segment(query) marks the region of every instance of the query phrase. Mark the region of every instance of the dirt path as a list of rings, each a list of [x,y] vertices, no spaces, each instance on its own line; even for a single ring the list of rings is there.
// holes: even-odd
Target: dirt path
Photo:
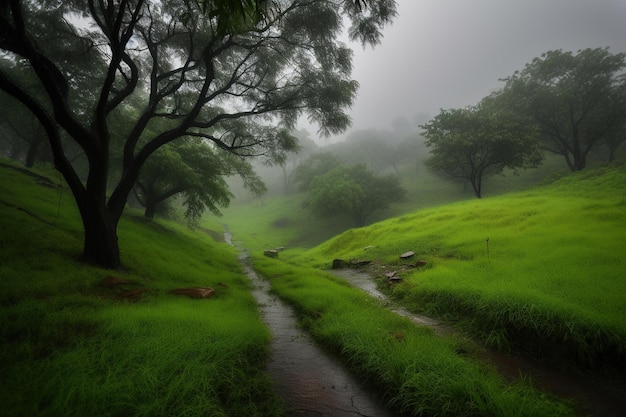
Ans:
[[[258,276],[248,263],[246,252],[241,252],[239,259],[247,276],[253,285],[253,294],[273,337],[271,348],[271,356],[267,367],[267,371],[273,382],[275,393],[284,401],[285,415],[292,417],[394,417],[395,415],[386,409],[381,399],[377,397],[376,393],[344,368],[343,364],[331,354],[318,347],[306,332],[299,328],[296,317],[292,309],[270,292],[270,284]],[[225,239],[228,243],[232,244],[230,235],[226,234]]]
[[[392,416],[384,407],[381,401],[376,399],[374,393],[362,385],[355,377],[345,370],[340,362],[315,344],[306,333],[299,328],[293,310],[271,293],[269,283],[259,278],[252,268],[245,263],[245,253],[242,257],[245,273],[254,285],[253,294],[272,333],[273,339],[271,347],[272,351],[267,370],[273,380],[275,392],[283,399],[287,410],[286,415],[302,417],[325,416],[331,417]]]
[[[626,386],[600,376],[571,372],[565,372],[549,367],[531,359],[489,350],[485,350],[483,359],[492,365],[504,376],[509,380],[524,378],[530,378],[535,386],[561,397],[571,399],[580,405],[579,409],[582,414],[597,417],[626,417]],[[414,314],[403,308],[395,306],[383,293],[378,290],[373,278],[366,273],[351,269],[344,269],[331,271],[336,275],[345,279],[352,285],[362,289],[374,297],[387,302],[388,307],[396,313],[410,319],[417,324],[431,327],[439,334],[459,333],[458,331],[433,318]]]

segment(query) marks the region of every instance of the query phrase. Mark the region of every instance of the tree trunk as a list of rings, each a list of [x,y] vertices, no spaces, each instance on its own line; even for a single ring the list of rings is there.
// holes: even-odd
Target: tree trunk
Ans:
[[[478,178],[470,178],[470,181],[475,194],[477,198],[481,199],[481,190],[482,186],[481,182],[482,182],[480,177],[476,177]]]
[[[117,222],[110,214],[107,210],[105,204],[99,204],[93,200],[87,195],[77,200],[84,228],[84,240],[83,257],[85,261],[92,263],[105,268],[118,269],[121,265],[120,254],[117,233]]]
[[[147,201],[145,205],[145,207],[144,216],[149,219],[153,220],[156,212],[156,208],[157,204],[151,201]]]
[[[36,159],[37,154],[39,147],[42,142],[42,139],[36,139],[30,142],[29,141],[29,145],[25,160],[25,166],[31,168],[32,168]]]

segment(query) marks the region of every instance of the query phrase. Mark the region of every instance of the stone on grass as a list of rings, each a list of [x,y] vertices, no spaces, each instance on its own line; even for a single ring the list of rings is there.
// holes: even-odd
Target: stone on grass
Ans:
[[[347,267],[348,265],[348,264],[345,260],[338,258],[337,258],[332,261],[332,269],[342,269]]]
[[[205,299],[214,296],[215,292],[214,288],[208,287],[190,287],[186,288],[181,288],[175,289],[168,291],[172,294],[186,296],[190,298],[199,299]]]
[[[372,261],[370,260],[354,260],[354,259],[350,261],[350,265],[357,268],[369,265]]]
[[[107,276],[101,281],[100,285],[105,288],[112,288],[117,287],[123,285],[129,285],[136,284],[136,282],[125,279],[120,277],[114,276]]]
[[[278,256],[278,251],[273,249],[269,250],[265,250],[264,252],[264,255],[271,258],[277,258]]]
[[[148,291],[148,288],[144,287],[140,287],[138,288],[130,289],[119,293],[119,297],[126,300],[130,301],[135,302],[140,300],[142,295]]]
[[[408,259],[414,256],[415,254],[416,253],[412,251],[408,251],[400,255],[400,259]]]

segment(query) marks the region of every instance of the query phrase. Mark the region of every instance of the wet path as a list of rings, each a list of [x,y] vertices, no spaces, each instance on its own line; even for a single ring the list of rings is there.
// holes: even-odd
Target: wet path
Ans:
[[[242,252],[239,257],[245,272],[252,283],[254,296],[273,337],[271,348],[271,356],[267,367],[267,371],[273,382],[275,392],[284,402],[286,416],[293,417],[393,417],[373,391],[364,386],[361,382],[344,368],[340,361],[318,347],[308,335],[298,327],[297,319],[292,309],[270,292],[270,284],[259,277],[248,264],[246,252]],[[230,236],[226,235],[226,241],[230,244]]]
[[[493,366],[504,376],[510,380],[518,379],[522,377],[530,377],[534,385],[558,396],[571,399],[580,404],[579,410],[584,414],[597,417],[626,417],[626,385],[616,383],[603,377],[564,372],[549,367],[527,358],[486,350],[482,358]],[[424,325],[431,327],[439,334],[460,333],[439,321],[430,317],[414,314],[402,307],[396,307],[389,300],[387,296],[378,290],[373,278],[369,274],[350,269],[330,271],[335,275],[343,278],[352,285],[387,303],[391,311],[408,318],[417,324]]]

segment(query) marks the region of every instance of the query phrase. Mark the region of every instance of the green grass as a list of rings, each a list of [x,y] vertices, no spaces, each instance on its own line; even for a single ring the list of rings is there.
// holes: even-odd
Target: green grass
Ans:
[[[269,349],[270,333],[260,318],[246,278],[241,272],[234,249],[213,240],[208,234],[169,222],[147,222],[132,210],[120,223],[120,241],[124,271],[107,271],[87,265],[79,261],[82,244],[82,229],[72,197],[66,189],[60,190],[44,179],[18,171],[18,165],[3,161],[0,170],[0,398],[4,414],[14,416],[265,416],[280,415],[280,408],[263,369]],[[108,275],[121,276],[149,289],[139,302],[130,302],[120,298],[116,291],[100,287],[99,282]],[[194,300],[169,294],[168,290],[184,286],[209,286],[216,289],[216,297],[206,300]]]
[[[278,261],[255,255],[255,268],[271,280],[273,290],[297,308],[306,329],[322,343],[337,351],[357,373],[379,387],[390,403],[408,415],[521,416],[573,416],[572,408],[532,388],[527,381],[510,385],[475,360],[476,346],[460,339],[442,338],[389,312],[376,301],[319,269],[328,267],[333,258],[372,258],[378,268],[404,268],[397,255],[412,249],[428,266],[401,272],[405,282],[388,290],[397,300],[413,309],[456,321],[491,344],[504,349],[524,349],[538,356],[563,356],[571,365],[623,367],[625,333],[624,273],[626,194],[625,168],[605,168],[566,177],[550,185],[518,193],[419,210],[360,229],[352,229],[312,249],[295,248],[281,253]],[[259,317],[246,277],[241,274],[234,249],[213,240],[209,234],[166,221],[148,222],[131,209],[120,224],[119,234],[124,271],[108,271],[81,264],[82,228],[69,191],[56,189],[51,181],[18,171],[16,165],[3,161],[0,172],[0,398],[8,415],[111,415],[264,416],[281,415],[263,368],[271,336]],[[294,198],[231,211],[222,219],[206,218],[201,226],[218,231],[225,222],[239,241],[257,254],[264,249],[314,242],[329,233],[317,219],[301,230],[308,217]],[[137,304],[121,300],[114,291],[101,288],[98,282],[112,273],[149,288]],[[218,289],[215,299],[193,300],[171,296],[168,291],[179,286],[210,286]]]
[[[525,381],[512,384],[505,383],[495,371],[481,366],[475,358],[476,347],[463,339],[438,337],[431,329],[414,325],[408,320],[392,313],[377,301],[360,290],[351,287],[342,280],[321,271],[257,256],[254,263],[255,269],[270,280],[273,290],[297,309],[304,327],[321,343],[337,351],[353,370],[376,386],[390,404],[407,416],[570,416],[575,414],[570,406],[535,390]]]
[[[505,349],[521,349],[540,357],[564,360],[574,365],[596,368],[605,366],[624,369],[626,362],[626,279],[626,238],[626,170],[622,167],[591,170],[564,178],[550,185],[528,191],[479,200],[466,201],[401,216],[368,227],[351,230],[293,258],[293,262],[324,268],[329,266],[333,258],[369,258],[389,268],[402,269],[399,254],[409,251],[416,251],[416,257],[428,261],[428,267],[403,271],[404,282],[389,290],[397,300],[416,311],[455,320],[493,345]]]

